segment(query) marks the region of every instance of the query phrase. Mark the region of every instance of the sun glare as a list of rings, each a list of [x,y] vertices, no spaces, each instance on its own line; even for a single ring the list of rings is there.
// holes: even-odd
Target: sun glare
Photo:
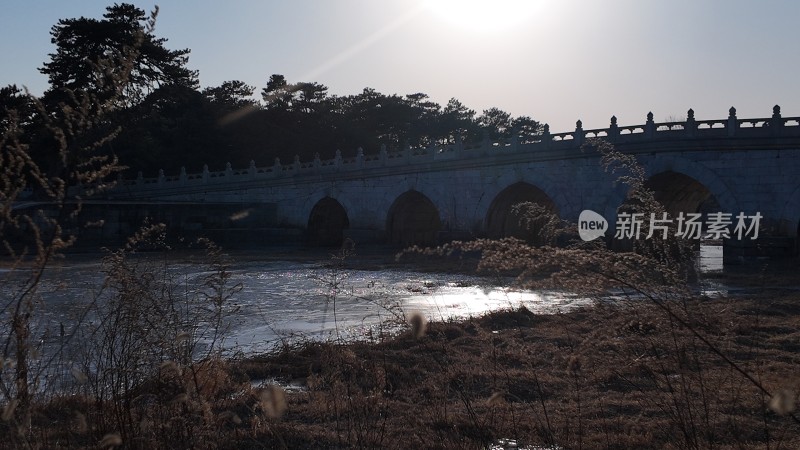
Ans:
[[[493,32],[505,30],[518,25],[531,17],[541,5],[542,0],[424,0],[423,4],[436,16],[451,24],[471,31],[486,32]]]

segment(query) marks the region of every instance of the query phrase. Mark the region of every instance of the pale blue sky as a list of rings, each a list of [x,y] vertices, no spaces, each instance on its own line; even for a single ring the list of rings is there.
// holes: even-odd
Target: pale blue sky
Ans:
[[[729,106],[736,106],[739,117],[767,117],[776,103],[781,105],[785,116],[800,116],[800,57],[800,1],[687,0],[655,1],[635,0],[530,0],[537,8],[524,14],[514,11],[489,30],[480,29],[469,17],[433,11],[418,0],[328,0],[258,1],[163,0],[155,2],[131,1],[147,11],[157,2],[161,9],[155,34],[168,39],[168,48],[191,48],[189,67],[199,70],[201,86],[215,86],[226,80],[240,79],[261,89],[271,73],[282,73],[291,81],[315,81],[327,85],[333,94],[354,94],[369,86],[387,94],[424,92],[443,105],[453,96],[478,112],[493,106],[550,123],[552,132],[571,130],[579,118],[587,129],[607,126],[611,115],[617,116],[621,125],[643,123],[648,110],[659,120],[684,117],[688,108],[695,108],[697,119],[726,117]],[[27,86],[37,95],[46,88],[46,80],[37,70],[53,50],[48,29],[62,17],[100,17],[110,2],[94,0],[3,0],[0,18],[0,85],[14,83]]]

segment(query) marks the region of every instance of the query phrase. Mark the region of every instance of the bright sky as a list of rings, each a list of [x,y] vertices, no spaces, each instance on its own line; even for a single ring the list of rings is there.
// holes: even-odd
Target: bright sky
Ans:
[[[236,78],[263,89],[270,74],[281,73],[291,82],[314,81],[327,85],[331,94],[355,94],[369,86],[385,94],[425,93],[443,106],[451,96],[479,112],[494,105],[515,115],[527,115],[551,125],[551,132],[571,131],[579,118],[586,129],[606,127],[612,114],[618,117],[620,125],[641,124],[650,110],[658,121],[684,118],[689,107],[695,109],[697,119],[725,118],[730,107],[736,106],[740,118],[768,117],[774,104],[781,104],[783,116],[800,116],[800,58],[796,57],[800,36],[800,2],[789,0],[681,0],[659,1],[627,0],[303,0],[281,1],[251,0],[161,0],[156,35],[167,39],[169,49],[191,48],[189,67],[198,70],[203,88]],[[84,0],[3,0],[0,18],[0,86],[16,82],[39,95],[46,87],[46,79],[37,70],[53,50],[48,30],[61,18],[100,17],[112,1]],[[148,11],[156,4],[134,0],[134,4]]]

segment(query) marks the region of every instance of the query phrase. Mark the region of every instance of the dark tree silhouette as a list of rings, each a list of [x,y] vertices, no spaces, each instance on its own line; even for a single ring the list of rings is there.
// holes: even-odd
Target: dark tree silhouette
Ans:
[[[101,97],[113,97],[118,86],[111,81],[118,78],[122,71],[128,71],[129,84],[124,85],[122,95],[117,96],[124,105],[136,104],[160,86],[168,84],[178,84],[190,87],[197,87],[197,73],[187,68],[189,49],[170,50],[165,47],[166,39],[155,37],[147,26],[148,18],[144,10],[123,2],[107,8],[102,20],[88,18],[62,19],[51,30],[52,42],[57,48],[40,70],[43,74],[47,75],[51,86],[45,96],[45,100],[63,101],[68,92],[80,91],[97,93]],[[129,65],[128,53],[134,49],[136,54]]]

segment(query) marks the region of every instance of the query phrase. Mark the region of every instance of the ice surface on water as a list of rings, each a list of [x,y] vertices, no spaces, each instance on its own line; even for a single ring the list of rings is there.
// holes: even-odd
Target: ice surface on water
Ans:
[[[553,312],[587,304],[589,300],[561,293],[520,291],[488,285],[485,279],[461,275],[421,273],[407,270],[332,270],[318,263],[275,261],[265,262],[238,262],[230,269],[232,276],[231,283],[241,283],[243,289],[229,300],[227,310],[229,314],[225,342],[227,347],[248,353],[267,350],[282,338],[300,335],[312,339],[329,338],[338,334],[344,337],[362,337],[378,331],[380,323],[399,314],[420,311],[431,320],[443,320],[480,315],[488,311],[523,305],[535,312]],[[45,342],[58,341],[61,323],[68,325],[78,320],[85,304],[98,294],[103,278],[100,262],[89,261],[65,264],[48,272],[39,290],[46,307],[41,308],[37,327]],[[169,270],[186,289],[192,289],[207,273],[202,266],[167,260]],[[702,245],[698,263],[702,272],[713,272],[722,269],[722,246]],[[717,283],[706,283],[701,290],[706,296],[724,293],[725,287]]]
[[[381,322],[403,312],[420,311],[433,321],[479,315],[488,311],[524,304],[535,311],[552,311],[588,302],[566,296],[513,291],[495,287],[481,287],[482,280],[474,277],[444,274],[424,274],[411,271],[395,270],[366,271],[362,270],[346,270],[335,272],[315,265],[290,263],[259,263],[235,269],[235,276],[246,288],[233,300],[240,309],[231,324],[228,343],[245,352],[262,350],[282,336],[299,333],[315,339],[333,336],[338,332],[346,337],[357,337],[374,331]]]
[[[420,311],[433,321],[476,316],[495,309],[524,305],[533,311],[551,312],[588,303],[588,300],[552,293],[517,291],[485,285],[486,281],[476,277],[448,274],[433,274],[402,270],[331,270],[319,264],[273,261],[236,263],[231,269],[231,284],[240,282],[243,287],[227,304],[228,317],[225,346],[246,353],[268,350],[283,338],[300,335],[312,339],[329,338],[338,334],[344,337],[362,337],[378,332],[380,324],[405,312]],[[64,324],[68,332],[84,311],[87,304],[98,294],[103,278],[100,262],[81,262],[57,267],[47,273],[39,291],[44,303],[37,328],[45,343],[57,344],[60,338],[60,325]],[[208,272],[203,272],[203,266],[171,261],[167,266],[182,289],[194,289]],[[90,315],[84,320],[94,320]]]

